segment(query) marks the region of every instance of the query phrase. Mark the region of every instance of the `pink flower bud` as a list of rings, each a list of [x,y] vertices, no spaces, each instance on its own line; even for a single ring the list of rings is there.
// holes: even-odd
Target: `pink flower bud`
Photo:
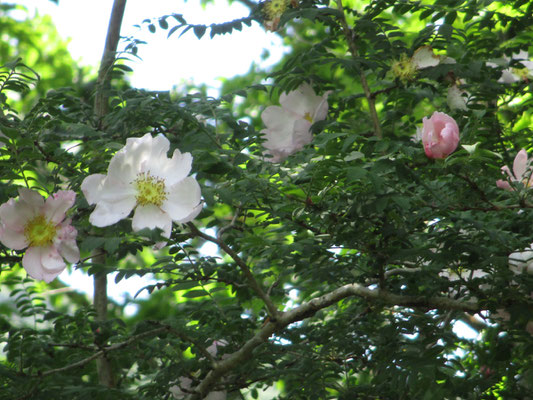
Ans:
[[[430,118],[424,117],[423,122],[422,141],[426,155],[430,158],[445,158],[455,150],[459,142],[459,129],[455,120],[447,114],[440,112],[434,112]]]

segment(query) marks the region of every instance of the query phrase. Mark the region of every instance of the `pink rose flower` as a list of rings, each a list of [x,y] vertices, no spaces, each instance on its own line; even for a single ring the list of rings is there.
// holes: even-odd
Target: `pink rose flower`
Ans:
[[[527,187],[533,186],[533,180],[532,175],[533,171],[531,168],[527,153],[524,149],[521,149],[515,157],[513,164],[513,174],[506,165],[501,168],[501,172],[508,175],[508,180],[499,180],[495,183],[498,187],[506,190],[514,190],[509,181],[514,182],[521,182]]]
[[[312,141],[313,137],[310,129],[313,123],[325,119],[327,115],[328,105],[327,99],[329,92],[321,96],[317,96],[309,84],[304,83],[297,89],[286,94],[281,94],[280,101],[281,106],[270,106],[265,109],[261,116],[266,128],[261,131],[265,136],[266,140],[263,144],[266,150],[266,154],[273,155],[265,160],[272,162],[279,162],[284,160],[290,155],[301,149]]]
[[[66,267],[64,259],[71,263],[79,261],[80,254],[76,242],[77,231],[71,224],[71,219],[65,219],[67,210],[73,206],[76,196],[73,191],[60,191],[48,197],[45,201],[39,193],[26,188],[19,188],[19,201],[12,198],[0,206],[0,240],[5,246],[15,250],[20,250],[27,248],[22,260],[22,266],[32,278],[49,282],[56,278]]]
[[[447,114],[440,112],[434,112],[430,118],[424,117],[423,120],[422,141],[426,155],[430,158],[445,158],[455,150],[459,142],[459,129],[455,120]]]

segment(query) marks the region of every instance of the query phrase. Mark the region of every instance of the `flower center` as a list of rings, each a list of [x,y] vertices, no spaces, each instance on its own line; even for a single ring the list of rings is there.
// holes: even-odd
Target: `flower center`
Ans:
[[[265,10],[268,17],[268,19],[272,20],[278,18],[283,14],[286,9],[288,5],[288,1],[286,0],[270,0],[265,6]]]
[[[164,180],[153,176],[148,173],[141,173],[134,182],[134,186],[137,192],[136,199],[138,205],[154,205],[160,207],[167,198],[167,194],[165,190],[165,185]]]
[[[36,216],[27,223],[24,228],[24,234],[29,243],[30,248],[32,246],[42,247],[51,245],[56,236],[57,230],[56,225],[52,222],[47,219],[44,215],[41,214]]]
[[[528,69],[529,68],[512,68],[512,73],[522,80],[527,80],[529,76],[530,72]]]
[[[408,81],[412,80],[415,76],[417,71],[416,66],[404,53],[399,60],[397,60],[392,64],[391,71],[394,77],[399,79],[403,81]]]
[[[304,115],[304,119],[312,123],[313,121],[313,119],[310,113],[308,112],[307,111]]]

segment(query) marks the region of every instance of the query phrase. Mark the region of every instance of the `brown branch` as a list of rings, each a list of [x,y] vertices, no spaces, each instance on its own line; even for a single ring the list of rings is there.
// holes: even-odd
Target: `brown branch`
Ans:
[[[107,276],[105,272],[99,272],[94,275],[94,293],[93,300],[96,313],[96,321],[105,321],[107,318],[107,306],[108,302],[107,293]],[[99,356],[92,359],[96,359],[99,382],[108,387],[115,387],[115,382],[114,375],[111,367],[111,363],[104,352]],[[105,255],[101,255],[93,257],[93,262],[102,264],[105,263]]]
[[[126,4],[126,0],[114,0],[113,6],[107,32],[105,45],[101,61],[97,79],[97,84],[94,105],[94,114],[99,120],[108,113],[108,93],[111,77],[110,73],[116,57],[116,53],[120,36],[120,31]]]
[[[440,308],[438,309],[458,310],[468,312],[476,312],[480,310],[478,304],[473,302],[463,302],[445,297],[402,296],[394,294],[384,290],[378,289],[373,290],[355,283],[343,286],[329,293],[306,302],[292,310],[278,314],[277,320],[268,322],[250,339],[240,349],[223,360],[217,363],[215,368],[211,370],[197,387],[194,394],[189,396],[187,400],[194,400],[204,398],[222,377],[238,366],[252,359],[252,352],[272,335],[282,330],[292,323],[311,317],[318,311],[349,297],[361,297],[368,300],[393,305],[431,309]]]
[[[363,89],[369,108],[373,124],[374,135],[379,138],[383,137],[380,124],[375,105],[375,95],[370,90],[364,71],[360,71],[360,78]],[[358,53],[356,45],[352,35],[352,30],[348,26],[345,16],[342,0],[336,0],[338,9],[340,13],[340,21],[342,26],[342,30],[346,39],[348,46],[353,57],[356,57]]]
[[[120,36],[120,31],[126,3],[126,0],[114,0],[113,6],[111,14],[103,53],[98,74],[94,104],[94,114],[100,126],[103,118],[107,113],[109,100],[108,92],[110,84],[112,67],[115,61],[116,52]],[[101,273],[94,276],[94,303],[97,319],[104,321],[107,317],[107,277],[105,273]],[[104,353],[92,359],[97,359],[97,368],[100,383],[108,387],[115,387],[115,382],[111,364]],[[105,255],[94,256],[93,260],[105,264]]]
[[[233,259],[243,272],[249,284],[264,302],[269,314],[270,318],[276,320],[279,311],[270,298],[264,291],[253,275],[248,266],[238,255],[238,254],[221,240],[201,232],[193,223],[190,222],[186,225],[191,229],[191,233],[206,240],[216,244],[227,254]]]

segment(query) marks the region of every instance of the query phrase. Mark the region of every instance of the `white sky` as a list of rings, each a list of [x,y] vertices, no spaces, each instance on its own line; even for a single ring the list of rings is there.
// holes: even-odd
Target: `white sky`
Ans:
[[[200,40],[190,31],[179,38],[180,30],[167,39],[168,32],[158,28],[155,34],[151,34],[145,25],[141,31],[133,25],[142,25],[142,20],[175,13],[182,14],[189,23],[198,23],[207,24],[225,22],[247,16],[250,12],[242,4],[234,2],[230,7],[225,0],[218,0],[202,9],[199,0],[190,0],[186,2],[182,0],[128,0],[121,31],[122,36],[134,36],[149,43],[139,47],[139,55],[143,60],[130,64],[134,70],[131,80],[132,86],[155,90],[168,90],[183,81],[193,81],[197,83],[205,83],[214,88],[220,88],[219,77],[230,77],[247,72],[253,61],[262,66],[275,64],[281,57],[284,50],[280,36],[266,31],[255,22],[249,27],[244,25],[241,32],[235,31],[230,35],[216,36],[211,40],[208,33]],[[58,31],[63,38],[70,38],[69,49],[74,59],[88,65],[98,65],[102,53],[113,0],[59,0],[59,6],[48,0],[20,0],[13,3],[24,4],[33,11],[36,5],[39,13],[51,15]],[[269,49],[270,57],[265,60],[260,59],[264,49]],[[170,27],[174,26],[174,18],[168,18]]]

